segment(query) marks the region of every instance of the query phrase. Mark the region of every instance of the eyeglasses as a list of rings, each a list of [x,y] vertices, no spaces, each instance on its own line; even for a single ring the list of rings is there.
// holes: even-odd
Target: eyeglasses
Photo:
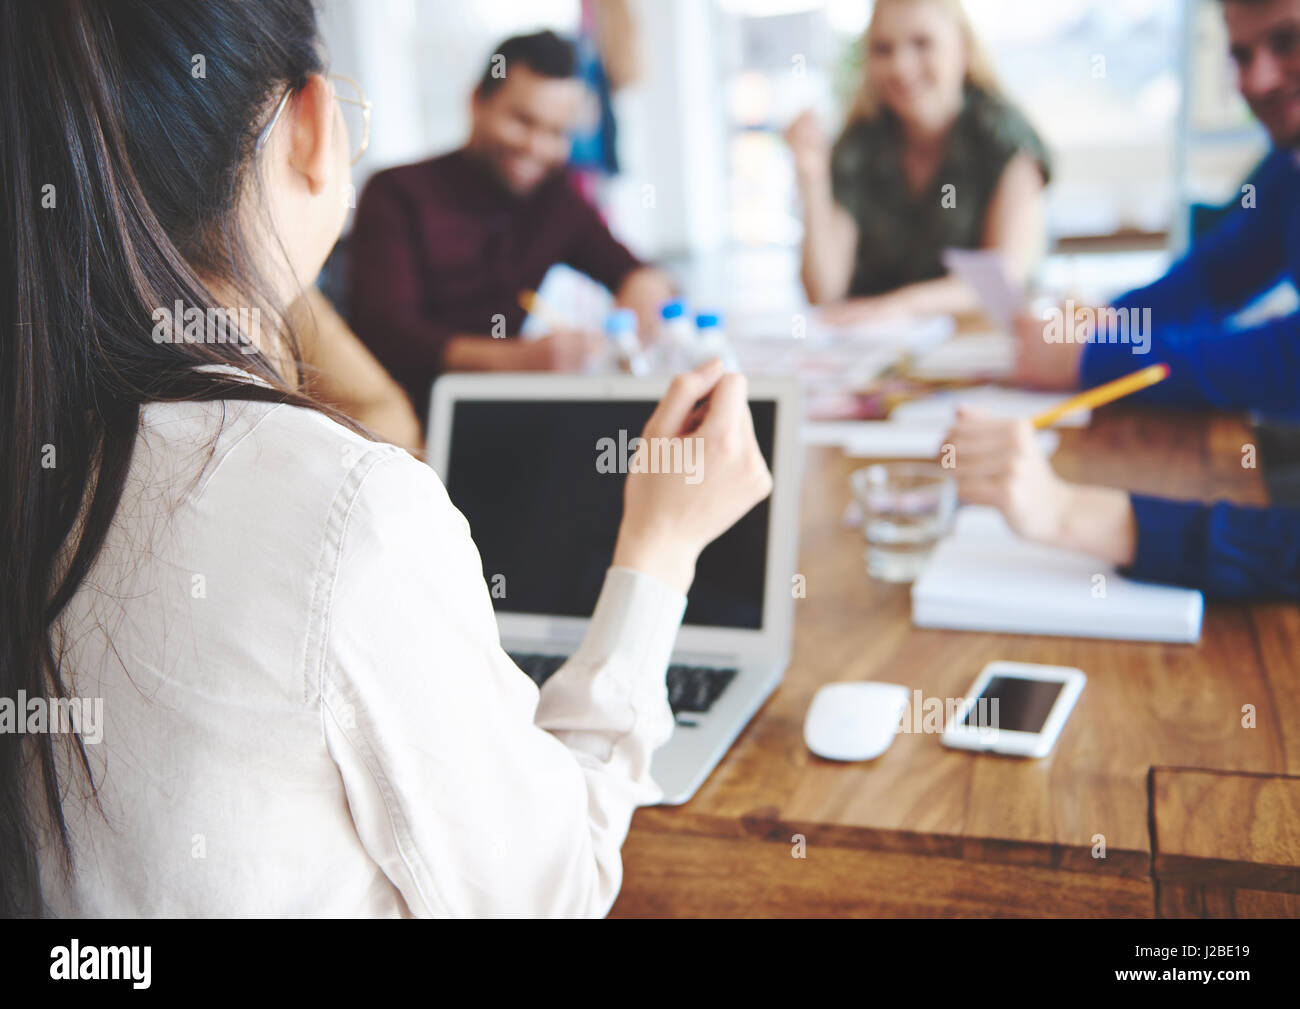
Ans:
[[[370,135],[370,120],[372,104],[364,95],[358,81],[343,75],[331,75],[329,79],[335,83],[335,98],[343,107],[351,151],[350,165],[356,165],[368,147]],[[258,153],[264,147],[289,100],[293,93],[291,86],[283,94],[270,120],[258,136],[253,153]],[[355,115],[351,117],[346,113],[350,109],[356,109]],[[340,94],[340,84],[343,90]]]

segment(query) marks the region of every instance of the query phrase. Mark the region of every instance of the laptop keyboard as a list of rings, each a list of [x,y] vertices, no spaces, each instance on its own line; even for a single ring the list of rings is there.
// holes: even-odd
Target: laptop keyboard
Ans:
[[[675,716],[681,713],[707,713],[736,675],[737,669],[675,664],[669,666],[667,672],[667,687],[669,704]],[[511,658],[539,687],[566,661],[568,657],[527,653],[519,654],[511,653]]]

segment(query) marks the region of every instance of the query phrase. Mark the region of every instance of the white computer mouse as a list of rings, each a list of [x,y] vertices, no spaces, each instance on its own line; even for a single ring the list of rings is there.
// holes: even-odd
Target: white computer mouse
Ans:
[[[804,725],[804,740],[812,753],[827,759],[846,761],[860,761],[878,757],[890,746],[898,730],[909,696],[907,688],[897,684],[874,682],[842,682],[825,685],[818,690],[809,708]]]

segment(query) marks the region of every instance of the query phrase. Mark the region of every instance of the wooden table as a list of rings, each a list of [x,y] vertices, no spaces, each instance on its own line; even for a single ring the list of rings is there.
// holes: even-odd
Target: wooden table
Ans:
[[[638,810],[624,850],[625,880],[613,916],[669,916],[1275,915],[1300,913],[1300,777],[1300,721],[1300,611],[1291,604],[1209,604],[1199,645],[1187,646],[931,630],[911,626],[908,590],[866,577],[861,534],[842,525],[850,471],[864,463],[830,449],[809,449],[805,460],[799,572],[806,576],[806,598],[797,600],[794,655],[785,680],[689,805]],[[1040,761],[950,751],[935,734],[905,733],[876,761],[844,765],[814,757],[802,742],[803,717],[818,686],[839,680],[883,680],[921,690],[925,697],[960,698],[985,663],[998,659],[1078,666],[1089,681],[1051,757]],[[1236,418],[1150,411],[1120,404],[1098,412],[1088,430],[1065,431],[1055,465],[1065,477],[1171,496],[1264,503],[1259,471],[1241,465],[1250,431]],[[1253,705],[1254,728],[1242,727],[1245,705]]]

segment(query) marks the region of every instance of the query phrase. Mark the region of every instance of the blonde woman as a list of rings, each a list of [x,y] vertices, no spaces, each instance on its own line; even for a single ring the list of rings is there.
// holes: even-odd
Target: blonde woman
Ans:
[[[992,69],[958,0],[878,0],[863,41],[864,77],[846,127],[832,148],[810,111],[802,114],[785,133],[793,153],[805,224],[801,277],[810,303],[826,306],[827,321],[848,323],[902,315],[965,312],[978,307],[973,290],[947,273],[940,258],[945,247],[1000,249],[1014,278],[1025,278],[1043,252],[1044,236],[1043,192],[1051,170],[1043,143],[1021,113],[1000,94]]]

